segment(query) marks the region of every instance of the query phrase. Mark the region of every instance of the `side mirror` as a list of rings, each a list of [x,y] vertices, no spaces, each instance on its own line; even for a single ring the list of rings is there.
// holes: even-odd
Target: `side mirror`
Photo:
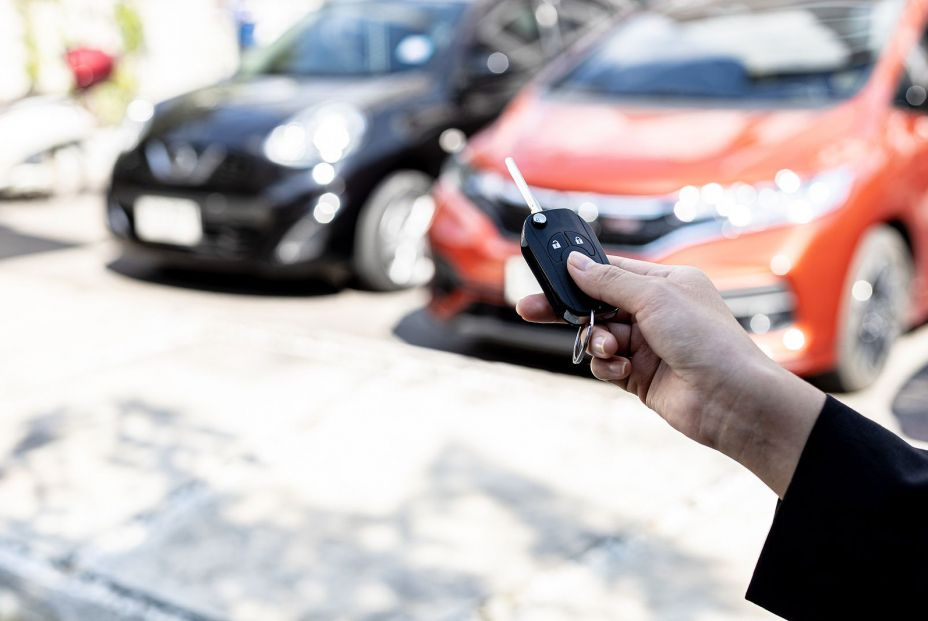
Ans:
[[[497,51],[481,51],[469,55],[454,81],[454,96],[459,104],[488,92],[505,91],[512,81],[508,79],[514,71],[509,58],[505,53]]]
[[[483,82],[496,79],[510,74],[512,69],[510,60],[508,56],[502,52],[498,51],[487,53],[484,52],[475,54],[471,56],[465,68],[467,81],[472,82]]]
[[[900,108],[924,113],[928,113],[928,89],[924,86],[914,83],[907,75],[901,83],[894,99],[894,104]]]

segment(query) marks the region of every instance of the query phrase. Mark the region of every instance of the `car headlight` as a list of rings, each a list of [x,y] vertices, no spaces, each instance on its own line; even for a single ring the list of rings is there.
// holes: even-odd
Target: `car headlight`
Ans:
[[[682,223],[693,223],[715,219],[725,221],[735,232],[763,228],[780,224],[803,224],[818,218],[840,207],[847,201],[853,186],[854,178],[848,169],[836,169],[805,178],[790,170],[781,170],[772,182],[753,185],[740,182],[726,187],[716,183],[711,183],[701,187],[687,186],[680,191],[673,212]]]
[[[462,193],[478,203],[491,202],[505,202],[522,205],[524,204],[522,197],[514,183],[507,177],[495,172],[476,169],[471,166],[459,155],[455,155],[449,158],[442,171],[441,176],[442,180],[459,189]],[[540,191],[536,188],[536,194]]]
[[[154,119],[155,113],[155,107],[151,102],[141,99],[136,99],[128,105],[123,123],[121,129],[123,136],[123,143],[122,148],[125,153],[136,148],[148,132]]]
[[[264,143],[264,152],[268,159],[280,165],[298,168],[309,167],[319,163],[333,164],[339,162],[355,150],[361,143],[367,128],[367,121],[363,113],[351,106],[339,104],[327,104],[300,114],[274,129]]]

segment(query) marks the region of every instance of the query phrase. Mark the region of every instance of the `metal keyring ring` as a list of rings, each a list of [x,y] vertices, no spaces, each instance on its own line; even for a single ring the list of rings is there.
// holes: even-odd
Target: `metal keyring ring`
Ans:
[[[586,352],[590,342],[595,322],[595,310],[591,314],[588,326],[580,326],[575,341],[573,355],[573,363],[577,365],[581,364],[584,360]],[[587,329],[586,337],[582,338],[584,328]]]

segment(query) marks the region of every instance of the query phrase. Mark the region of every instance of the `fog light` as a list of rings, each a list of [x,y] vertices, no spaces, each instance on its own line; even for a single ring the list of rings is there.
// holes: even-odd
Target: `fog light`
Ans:
[[[744,329],[754,334],[764,334],[789,327],[794,321],[796,303],[795,296],[785,283],[772,286],[753,289],[736,290],[723,292],[723,296],[732,313]]]
[[[277,256],[280,261],[288,264],[298,262],[301,252],[301,246],[300,242],[290,241],[282,242],[277,250]]]
[[[294,264],[312,258],[319,252],[320,244],[317,239],[317,235],[320,229],[319,224],[309,217],[304,217],[291,227],[278,245],[275,254],[277,259],[283,264]]]
[[[806,337],[802,330],[795,328],[791,328],[784,333],[783,340],[784,347],[789,350],[794,352],[802,350],[805,346],[806,342]]]

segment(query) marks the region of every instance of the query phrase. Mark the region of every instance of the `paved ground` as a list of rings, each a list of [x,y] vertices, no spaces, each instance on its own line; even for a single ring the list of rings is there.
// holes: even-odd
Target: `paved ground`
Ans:
[[[720,456],[684,441],[631,399],[591,379],[569,373],[565,363],[506,352],[478,351],[445,336],[422,315],[423,294],[377,295],[311,284],[287,285],[163,274],[118,258],[101,230],[99,196],[71,200],[0,204],[0,608],[0,621],[99,619],[435,619],[484,621],[570,619],[744,620],[770,617],[741,599],[771,518],[775,499],[760,483]],[[906,383],[927,362],[928,331],[908,335],[880,386],[847,400],[893,428],[927,440],[916,404],[927,382],[922,375]]]

